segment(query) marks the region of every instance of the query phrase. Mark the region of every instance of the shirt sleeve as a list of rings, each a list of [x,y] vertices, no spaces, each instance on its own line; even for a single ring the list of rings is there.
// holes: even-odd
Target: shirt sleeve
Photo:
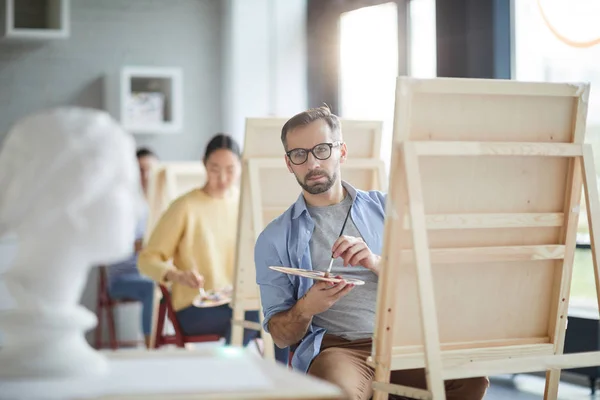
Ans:
[[[138,268],[141,273],[149,277],[160,284],[165,284],[165,276],[169,270],[177,269],[167,262],[172,259],[184,231],[187,211],[185,202],[180,199],[172,203],[169,207],[163,214],[154,228],[148,242],[141,251],[138,257]]]
[[[387,198],[388,194],[380,191],[371,191],[370,194],[371,199],[375,201],[379,204],[380,210],[384,218],[387,212],[386,206],[387,208]]]
[[[289,278],[286,274],[272,270],[268,267],[273,266],[283,266],[275,245],[276,238],[263,231],[256,242],[254,253],[256,272],[256,279],[260,289],[260,293],[264,316],[263,327],[266,332],[269,332],[268,324],[270,319],[276,314],[290,309],[296,302],[295,290]]]

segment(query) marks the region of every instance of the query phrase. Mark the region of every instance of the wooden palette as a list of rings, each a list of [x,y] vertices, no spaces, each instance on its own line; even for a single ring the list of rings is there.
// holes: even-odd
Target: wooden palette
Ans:
[[[292,275],[300,276],[305,277],[316,280],[325,281],[335,283],[341,282],[343,280],[350,284],[359,285],[363,285],[365,282],[361,280],[353,278],[347,278],[341,277],[342,279],[333,277],[326,277],[325,272],[319,271],[313,271],[305,270],[297,268],[293,268],[277,266],[270,266],[269,268],[276,271]]]

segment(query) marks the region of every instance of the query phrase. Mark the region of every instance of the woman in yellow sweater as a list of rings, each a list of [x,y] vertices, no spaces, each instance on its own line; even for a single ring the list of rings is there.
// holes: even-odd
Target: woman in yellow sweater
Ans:
[[[141,272],[161,284],[171,283],[172,300],[179,324],[186,335],[218,334],[226,338],[228,345],[230,340],[232,311],[228,304],[206,308],[195,307],[192,303],[201,288],[218,291],[232,286],[236,245],[239,192],[234,186],[240,172],[240,152],[238,144],[228,135],[218,134],[208,143],[203,160],[207,171],[207,181],[204,187],[193,190],[174,200],[157,223],[146,245],[138,256],[138,267]],[[287,363],[288,349],[275,348],[277,361]],[[259,335],[258,331],[244,330],[244,346]],[[259,322],[258,311],[246,312],[246,320]]]

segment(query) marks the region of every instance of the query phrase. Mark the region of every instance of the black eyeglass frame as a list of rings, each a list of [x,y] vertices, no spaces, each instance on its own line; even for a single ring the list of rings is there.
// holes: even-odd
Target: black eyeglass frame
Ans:
[[[315,158],[322,161],[330,158],[333,153],[333,147],[341,146],[345,142],[337,141],[332,143],[324,142],[325,143],[320,143],[316,145],[310,149],[304,148],[295,148],[290,150],[285,153],[288,158],[292,164],[297,165],[301,165],[305,163],[308,159],[308,153],[312,153]],[[297,150],[304,150],[306,153],[305,160],[299,163],[295,163],[292,159],[290,154],[293,152]],[[324,145],[329,146],[330,151],[328,156],[325,158],[320,158],[315,154],[314,150],[318,147]]]

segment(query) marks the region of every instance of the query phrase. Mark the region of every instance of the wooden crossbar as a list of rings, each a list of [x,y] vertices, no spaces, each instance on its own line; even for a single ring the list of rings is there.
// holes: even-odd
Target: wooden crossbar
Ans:
[[[521,82],[505,80],[489,80],[469,78],[454,78],[451,80],[422,80],[407,78],[403,78],[406,85],[410,87],[410,92],[417,93],[448,94],[459,95],[463,94],[488,96],[501,95],[507,96],[568,97],[579,97],[586,89],[586,84],[570,84],[548,85],[542,82]]]
[[[432,264],[447,264],[464,263],[487,262],[521,261],[528,260],[542,260],[563,259],[565,252],[565,245],[531,245],[529,246],[506,246],[484,247],[456,248],[444,248],[430,249],[429,252]],[[413,250],[403,250],[401,254],[403,262],[407,263],[411,263],[415,262],[415,255]]]
[[[564,222],[564,213],[499,213],[495,214],[448,214],[426,215],[426,226],[428,230],[474,229],[511,228],[557,227],[561,227]],[[262,210],[274,214],[282,214],[288,207],[269,207],[265,206]],[[407,219],[403,220],[404,229],[410,229],[410,221]]]
[[[429,400],[433,398],[432,394],[426,390],[400,385],[385,383],[377,382],[373,382],[372,386],[374,390],[379,390],[388,393],[400,396],[406,396],[412,399],[423,400]]]
[[[256,322],[244,320],[232,320],[232,324],[244,327],[245,328],[260,331],[262,328],[261,324]]]
[[[569,157],[582,156],[583,149],[581,144],[561,143],[537,143],[515,142],[510,143],[504,142],[462,142],[440,141],[424,141],[420,142],[413,142],[418,156],[538,156]]]
[[[554,348],[553,344],[546,342],[547,343],[531,344],[499,345],[492,347],[470,348],[446,350],[442,350],[441,355],[443,368],[447,369],[468,362],[499,360],[507,358],[507,356],[516,352],[520,354],[524,357],[537,356],[546,356],[554,354]],[[423,352],[423,346],[414,346],[420,348],[412,352],[408,351],[414,347],[412,346],[404,350],[408,353],[402,354],[393,354],[391,362],[391,366],[392,370],[399,370],[423,368],[425,364]],[[367,361],[370,366],[376,366],[371,357]],[[515,340],[506,340],[505,343],[518,342]]]
[[[491,349],[498,347],[533,346],[546,345],[552,342],[548,336],[541,336],[539,337],[513,338],[507,339],[473,340],[475,341],[459,342],[447,342],[441,344],[441,349],[446,353],[459,350],[470,349],[473,351],[477,351]],[[401,357],[407,354],[411,354],[418,353],[423,351],[423,345],[413,345],[409,346],[395,347],[392,350],[392,357]]]
[[[564,221],[564,213],[499,213],[495,214],[448,214],[426,215],[426,225],[428,230],[463,229],[503,228],[550,227],[559,227],[563,225]],[[406,219],[403,221],[404,229],[410,229],[410,220]]]
[[[596,366],[600,363],[600,352],[587,352],[570,354],[546,355],[539,353],[525,357],[507,358],[502,359],[496,358],[489,360],[476,360],[466,357],[447,358],[442,354],[444,366],[442,373],[442,379],[449,380],[483,376],[490,376],[513,373],[521,373],[545,371],[556,369],[565,369]],[[401,396],[406,396],[412,399],[433,399],[431,391],[406,386],[379,382],[372,382],[373,389]],[[400,369],[422,367],[423,363],[406,364],[401,368],[394,365],[392,369]],[[548,345],[541,349],[547,351],[552,351],[552,345]],[[448,363],[453,365],[448,367]]]
[[[535,355],[537,356],[507,358],[502,360],[478,361],[465,360],[461,365],[457,365],[443,371],[443,379],[455,379],[480,376],[490,376],[513,373],[522,373],[576,368],[597,366],[600,365],[600,351],[588,352],[550,355],[546,356]]]

